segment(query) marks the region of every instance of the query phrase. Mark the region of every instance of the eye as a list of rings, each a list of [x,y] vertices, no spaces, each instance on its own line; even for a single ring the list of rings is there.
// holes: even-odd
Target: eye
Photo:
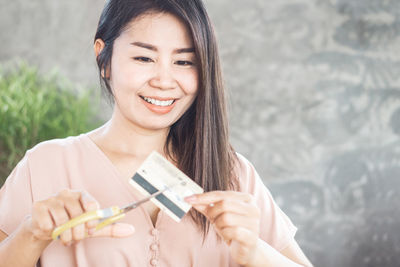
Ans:
[[[139,56],[140,57],[135,57],[133,58],[134,60],[146,63],[154,62],[153,61],[151,58]]]
[[[190,61],[179,60],[175,62],[177,63],[175,64],[182,66],[190,66],[194,65],[194,63]]]

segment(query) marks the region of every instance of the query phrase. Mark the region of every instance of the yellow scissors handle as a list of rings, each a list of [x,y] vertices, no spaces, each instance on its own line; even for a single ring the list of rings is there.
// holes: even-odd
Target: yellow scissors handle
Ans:
[[[97,225],[95,229],[99,230],[108,225],[111,224],[124,217],[126,215],[122,211],[118,206],[114,206],[109,208],[101,210],[97,210],[84,213],[55,228],[52,233],[52,239],[56,240],[61,233],[76,226],[87,222],[93,220],[104,219]]]
[[[101,229],[106,226],[116,222],[117,221],[123,218],[126,214],[125,213],[121,213],[116,215],[101,221],[96,227],[95,229],[96,231]]]

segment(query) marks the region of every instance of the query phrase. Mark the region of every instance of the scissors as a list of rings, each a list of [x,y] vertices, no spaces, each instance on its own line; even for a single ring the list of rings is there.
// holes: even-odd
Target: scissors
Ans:
[[[55,228],[52,233],[52,239],[57,240],[61,233],[78,225],[92,220],[100,220],[100,222],[95,229],[96,231],[123,218],[127,212],[137,207],[162,193],[171,188],[172,187],[165,187],[165,188],[156,192],[141,200],[132,203],[125,206],[121,208],[117,206],[113,206],[105,209],[91,211],[84,213]]]

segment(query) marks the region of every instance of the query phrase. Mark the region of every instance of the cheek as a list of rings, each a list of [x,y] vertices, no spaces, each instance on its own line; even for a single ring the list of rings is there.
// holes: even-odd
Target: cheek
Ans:
[[[119,91],[123,90],[124,86],[125,85],[129,82],[129,78],[126,74],[126,69],[125,65],[127,65],[117,57],[112,58],[111,71],[111,79],[110,79],[113,89],[114,90]]]
[[[112,75],[111,79],[116,89],[123,90],[127,90],[129,91],[136,90],[142,87],[145,82],[149,79],[149,72],[144,70],[141,68],[132,64],[125,64],[121,63],[112,70]]]
[[[181,75],[180,80],[181,87],[185,92],[188,95],[193,95],[197,94],[198,88],[198,75],[197,71],[191,71]]]

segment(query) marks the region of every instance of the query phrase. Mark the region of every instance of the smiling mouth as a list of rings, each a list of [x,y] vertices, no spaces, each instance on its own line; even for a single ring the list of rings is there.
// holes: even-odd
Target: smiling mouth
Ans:
[[[175,101],[174,99],[168,100],[160,100],[148,97],[140,96],[142,99],[149,103],[157,106],[164,107],[171,106]]]

